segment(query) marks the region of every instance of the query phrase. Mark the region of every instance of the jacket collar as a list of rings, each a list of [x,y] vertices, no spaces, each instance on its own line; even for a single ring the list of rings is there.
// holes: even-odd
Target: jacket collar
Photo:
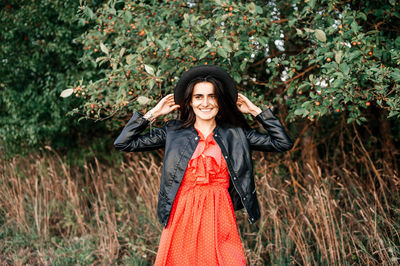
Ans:
[[[196,135],[198,135],[198,133],[194,126],[195,125],[191,125],[189,128],[191,132],[192,133]],[[217,132],[218,134],[221,127],[218,123],[215,128],[214,127],[213,131],[214,136]]]

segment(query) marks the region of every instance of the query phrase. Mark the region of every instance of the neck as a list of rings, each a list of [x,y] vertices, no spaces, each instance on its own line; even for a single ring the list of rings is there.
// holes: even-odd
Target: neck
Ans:
[[[214,118],[214,120],[207,121],[196,119],[195,124],[194,122],[194,127],[200,131],[203,135],[205,137],[206,137],[213,131],[216,126],[216,122]]]

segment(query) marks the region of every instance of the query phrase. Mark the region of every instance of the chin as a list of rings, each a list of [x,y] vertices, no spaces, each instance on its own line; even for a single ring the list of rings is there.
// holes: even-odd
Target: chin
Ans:
[[[200,119],[206,121],[214,121],[216,116],[212,116],[214,117],[197,117],[197,119]]]

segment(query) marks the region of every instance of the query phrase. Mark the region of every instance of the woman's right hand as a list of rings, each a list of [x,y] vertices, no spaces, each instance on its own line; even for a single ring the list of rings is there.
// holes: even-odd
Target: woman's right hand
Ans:
[[[164,97],[160,100],[156,106],[146,113],[144,117],[152,121],[153,120],[160,116],[167,114],[179,108],[180,106],[176,104],[175,103],[173,94],[168,94],[168,95]]]

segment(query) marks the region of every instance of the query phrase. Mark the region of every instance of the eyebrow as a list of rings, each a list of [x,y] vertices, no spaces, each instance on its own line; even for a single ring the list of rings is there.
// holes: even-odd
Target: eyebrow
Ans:
[[[205,94],[193,94],[193,96],[204,96]],[[212,94],[207,94],[209,96],[216,96],[216,94],[214,93],[210,93]]]

